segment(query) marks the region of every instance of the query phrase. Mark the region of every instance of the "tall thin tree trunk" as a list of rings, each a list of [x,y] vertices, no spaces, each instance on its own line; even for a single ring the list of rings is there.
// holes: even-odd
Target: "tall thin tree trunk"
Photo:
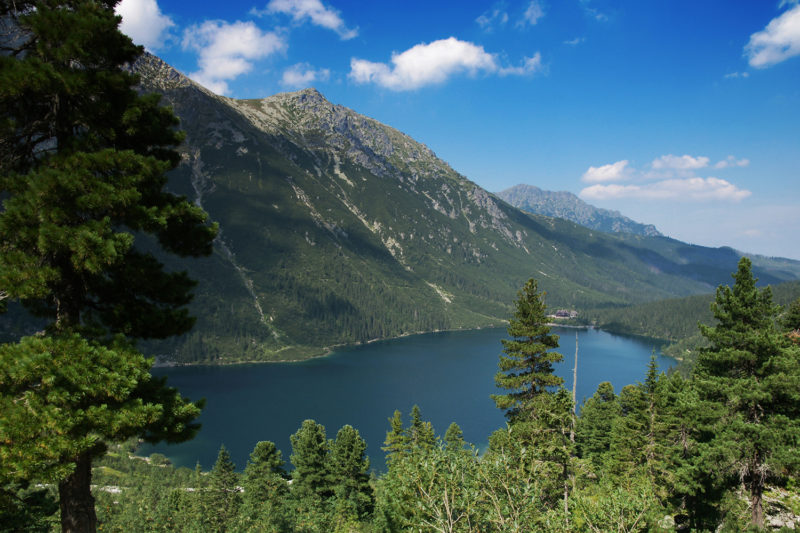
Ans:
[[[751,480],[750,485],[751,515],[751,523],[760,530],[764,528],[763,501],[763,484],[760,479],[760,477],[756,472]]]
[[[576,334],[575,338],[576,342],[575,359],[573,371],[573,377],[572,400],[573,403],[572,408],[572,423],[570,433],[570,440],[574,445],[575,439],[576,415],[576,396],[577,380],[578,358],[578,333],[576,330]]]
[[[95,500],[91,493],[91,477],[92,459],[89,451],[79,455],[75,463],[75,471],[67,478],[59,483],[59,499],[61,519],[62,533],[95,533],[97,522],[94,504]]]

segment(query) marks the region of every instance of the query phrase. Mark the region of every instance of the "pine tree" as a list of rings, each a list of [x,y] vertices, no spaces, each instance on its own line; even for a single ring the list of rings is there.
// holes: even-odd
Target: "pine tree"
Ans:
[[[410,415],[410,425],[406,431],[407,439],[411,452],[417,452],[431,449],[436,443],[436,436],[431,422],[422,420],[419,405],[413,405]]]
[[[444,439],[445,446],[447,450],[452,451],[462,450],[466,444],[464,439],[462,430],[458,424],[452,421],[445,434]]]
[[[612,429],[616,421],[621,415],[618,399],[610,382],[602,382],[593,396],[585,401],[576,427],[576,444],[580,457],[591,460],[595,468],[600,468],[607,459],[614,433]]]
[[[241,525],[240,529],[252,531],[284,531],[288,529],[284,506],[288,491],[287,476],[280,450],[271,441],[261,441],[256,444],[244,472],[242,482],[244,491],[241,512]]]
[[[708,438],[703,444],[703,454],[711,463],[709,467],[722,473],[733,487],[741,482],[749,493],[752,525],[761,528],[764,523],[762,496],[766,483],[786,469],[797,468],[797,449],[800,432],[800,354],[797,347],[778,331],[775,325],[778,309],[773,303],[770,288],[759,290],[752,275],[750,259],[742,258],[734,275],[734,287],[718,287],[712,309],[718,324],[714,327],[700,325],[701,332],[711,344],[698,355],[695,379],[702,410],[712,417],[704,429]]]
[[[134,431],[149,440],[164,438],[177,441],[192,437],[197,427],[190,422],[200,411],[141,369],[150,365],[122,339],[161,338],[186,332],[194,322],[185,309],[194,284],[185,273],[167,273],[153,256],[134,246],[136,239],[151,233],[163,249],[183,256],[208,255],[216,229],[205,224],[206,214],[186,199],[164,192],[165,173],[179,163],[179,156],[173,149],[181,140],[173,112],[159,106],[157,96],[140,96],[134,88],[136,77],[121,68],[143,52],[116,28],[120,20],[113,14],[114,1],[21,1],[0,3],[0,193],[4,203],[0,218],[0,299],[19,299],[32,313],[48,320],[47,334],[53,337],[51,345],[26,340],[13,350],[25,355],[24,368],[39,365],[50,374],[10,374],[0,386],[0,395],[11,401],[18,390],[54,387],[44,408],[58,408],[61,419],[52,422],[70,430],[56,434],[36,425],[43,417],[4,419],[0,432],[40,436],[37,442],[15,439],[13,448],[46,447],[49,463],[28,463],[25,470],[13,469],[4,462],[2,476],[38,480],[57,472],[63,531],[95,531],[96,518],[90,488],[92,459],[105,452],[106,442],[126,438]],[[133,408],[121,426],[112,425],[113,415],[83,418],[88,411]],[[94,369],[77,360],[113,357],[105,349],[119,350],[118,361],[108,361]],[[83,398],[76,391],[90,389]],[[117,380],[125,386],[110,387]]]
[[[240,502],[240,496],[238,486],[238,476],[235,470],[235,466],[227,449],[222,445],[219,450],[217,460],[209,475],[208,485],[203,494],[203,506],[205,513],[205,522],[207,530],[220,533],[230,530],[234,524],[234,520],[238,513]]]
[[[313,420],[305,420],[296,433],[290,436],[292,451],[290,459],[295,468],[292,474],[292,483],[291,490],[297,499],[327,500],[333,494],[330,482],[330,474],[328,456],[329,450],[324,426],[318,424]]]
[[[364,519],[371,514],[374,506],[374,494],[369,482],[369,459],[366,455],[367,443],[352,426],[345,425],[338,432],[336,438],[331,444],[329,459],[330,482],[334,489],[339,516],[346,516],[352,520]]]
[[[537,396],[563,384],[563,379],[553,374],[553,364],[561,361],[564,356],[551,350],[558,347],[558,336],[550,333],[551,329],[547,324],[544,299],[545,293],[539,293],[536,279],[530,279],[519,293],[515,306],[515,313],[507,329],[511,340],[502,340],[504,355],[500,356],[499,371],[495,378],[497,387],[511,391],[506,394],[491,395],[498,408],[504,409],[510,422],[530,419],[534,400]]]

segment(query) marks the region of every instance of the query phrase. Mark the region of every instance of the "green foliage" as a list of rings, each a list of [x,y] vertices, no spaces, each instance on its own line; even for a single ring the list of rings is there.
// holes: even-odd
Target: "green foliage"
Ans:
[[[563,379],[553,373],[553,364],[562,360],[564,356],[551,350],[558,347],[558,336],[550,333],[551,329],[545,313],[544,293],[539,293],[536,280],[530,279],[519,293],[515,306],[515,312],[508,327],[509,340],[502,340],[504,355],[500,356],[499,371],[495,378],[497,387],[512,391],[506,394],[492,396],[498,407],[506,411],[506,416],[511,422],[530,419],[534,399],[563,383]]]
[[[724,476],[722,481],[734,486],[742,482],[749,494],[752,512],[752,525],[763,527],[762,499],[765,484],[781,472],[796,470],[799,461],[796,453],[800,431],[800,364],[800,350],[778,331],[775,324],[779,308],[773,304],[770,288],[759,290],[752,275],[750,261],[743,257],[734,276],[734,286],[718,288],[712,309],[718,323],[715,327],[701,326],[701,331],[711,344],[698,357],[695,380],[702,408],[708,415],[699,437],[703,456],[710,468]]]
[[[581,408],[580,415],[576,428],[576,445],[579,456],[592,462],[596,468],[601,467],[603,459],[611,447],[611,441],[615,434],[612,430],[616,421],[621,415],[619,401],[610,382],[604,382],[599,385],[597,390],[593,396],[585,401]]]
[[[10,415],[2,421],[2,484],[21,478],[57,483],[63,531],[92,531],[96,525],[94,502],[90,489],[92,460],[104,452],[107,443],[138,434],[148,439],[182,440],[192,436],[196,428],[191,422],[200,409],[149,376],[150,363],[124,339],[163,338],[188,331],[193,322],[186,309],[194,284],[184,272],[168,272],[153,255],[136,248],[137,235],[152,235],[163,250],[184,257],[210,254],[217,227],[206,225],[206,213],[186,199],[164,191],[167,171],[176,167],[180,158],[174,148],[183,139],[171,110],[159,107],[158,96],[141,96],[134,88],[138,78],[121,68],[143,52],[119,31],[113,3],[84,0],[61,2],[21,1],[0,4],[3,32],[0,59],[0,198],[0,295],[22,303],[31,314],[44,320],[48,337],[23,339],[16,345],[2,346],[4,360],[10,359],[0,385],[0,401]]]
[[[3,467],[0,471],[0,479],[3,483],[35,480],[39,482],[58,482],[71,474],[79,457],[99,457],[105,450],[108,442],[122,441],[138,434],[152,440],[180,441],[193,436],[199,427],[193,420],[199,413],[199,407],[180,397],[176,390],[163,387],[163,383],[152,378],[149,373],[151,363],[119,337],[109,347],[90,342],[74,334],[55,337],[26,337],[16,344],[0,345],[0,426],[0,457]]]

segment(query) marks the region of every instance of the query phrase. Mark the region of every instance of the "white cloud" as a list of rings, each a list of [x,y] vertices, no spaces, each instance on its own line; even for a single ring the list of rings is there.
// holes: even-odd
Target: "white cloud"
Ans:
[[[743,78],[748,78],[750,74],[747,72],[733,72],[724,75],[724,78],[728,79]]]
[[[694,177],[690,178],[669,179],[643,185],[633,184],[629,185],[609,184],[599,184],[584,188],[580,193],[581,198],[595,201],[613,199],[663,200],[672,199],[702,201],[707,200],[730,201],[740,201],[752,194],[750,191],[739,188],[725,180],[713,177],[704,178]]]
[[[727,158],[716,163],[714,166],[715,169],[722,169],[732,167],[745,167],[749,165],[750,161],[745,158],[739,159],[737,160],[734,156],[730,155]]]
[[[581,43],[585,42],[586,38],[584,37],[577,37],[571,40],[563,41],[564,44],[571,46],[576,46]]]
[[[200,70],[188,76],[215,93],[224,94],[228,92],[227,82],[251,70],[253,66],[253,61],[266,57],[285,48],[286,44],[283,39],[275,33],[263,32],[252,22],[241,22],[207,21],[198,26],[193,26],[185,30],[182,44],[185,49],[192,49],[199,53],[198,63]]]
[[[451,37],[424,44],[419,44],[401,53],[392,53],[391,64],[351,58],[351,69],[349,77],[358,83],[374,83],[394,91],[413,90],[424,86],[443,83],[451,76],[464,72],[475,76],[478,72],[495,73],[502,75],[518,75],[531,74],[541,68],[541,57],[539,53],[525,60],[521,67],[501,67],[496,56],[485,51],[481,46]]]
[[[597,167],[592,166],[583,174],[582,181],[590,183],[600,183],[612,181],[619,181],[627,179],[630,171],[627,167],[629,160],[622,160],[617,162]]]
[[[499,74],[504,76],[507,75],[526,75],[535,73],[540,71],[544,68],[542,64],[541,55],[538,51],[531,57],[525,58],[521,66],[515,67],[503,67],[498,70]]]
[[[344,40],[352,39],[358,35],[357,28],[349,29],[337,10],[327,7],[319,0],[271,0],[267,5],[265,11],[256,13],[280,13],[292,16],[293,20],[298,23],[308,20],[313,24],[334,31]]]
[[[288,87],[297,88],[303,88],[308,87],[316,81],[327,81],[330,77],[330,73],[329,69],[322,69],[316,70],[310,65],[306,63],[298,63],[285,70],[282,76],[281,84]]]
[[[522,20],[518,24],[518,26],[532,25],[536,25],[539,20],[544,16],[544,11],[540,3],[536,0],[531,0],[528,6],[523,15]]]
[[[744,50],[745,54],[749,59],[749,65],[758,68],[765,68],[781,62],[789,58],[800,54],[800,4],[795,6],[769,22],[765,29],[751,35],[749,41]]]
[[[706,167],[709,163],[709,158],[702,156],[694,157],[689,155],[677,156],[670,154],[659,157],[654,160],[651,165],[653,169],[660,170],[693,170]]]
[[[172,19],[162,13],[155,0],[123,0],[115,7],[115,13],[123,18],[119,29],[127,35],[136,43],[144,46],[151,51],[161,48],[169,35],[169,29],[175,25]]]
[[[509,16],[505,9],[505,4],[496,4],[491,10],[487,11],[477,18],[476,21],[485,31],[490,32],[507,24],[509,20]]]

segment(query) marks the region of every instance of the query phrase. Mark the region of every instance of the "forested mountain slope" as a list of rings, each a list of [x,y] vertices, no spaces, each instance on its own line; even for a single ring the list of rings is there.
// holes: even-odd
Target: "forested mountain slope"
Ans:
[[[183,362],[294,359],[324,352],[325,347],[423,331],[486,326],[507,319],[516,292],[530,276],[538,278],[551,306],[578,308],[625,304],[704,292],[727,280],[738,258],[732,250],[701,248],[662,238],[653,241],[635,236],[619,236],[593,231],[564,220],[521,212],[477,186],[435,156],[431,150],[396,130],[330,102],[313,88],[256,100],[235,100],[210,94],[150,54],[134,65],[145,91],[161,92],[177,114],[188,137],[182,147],[183,163],[171,176],[170,187],[199,203],[221,227],[213,257],[185,263],[164,258],[172,268],[187,269],[199,282],[192,311],[199,319],[190,336],[145,347],[153,353]],[[756,273],[767,283],[800,277],[799,262],[760,265],[756,259]]]

